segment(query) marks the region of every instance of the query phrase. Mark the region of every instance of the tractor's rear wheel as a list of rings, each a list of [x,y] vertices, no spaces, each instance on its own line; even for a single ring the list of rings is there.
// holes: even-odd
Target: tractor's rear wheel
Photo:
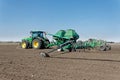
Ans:
[[[28,42],[27,41],[23,41],[21,42],[21,46],[23,49],[27,49],[28,47]]]
[[[42,47],[42,41],[38,39],[34,39],[32,43],[32,47],[35,49],[41,49]]]

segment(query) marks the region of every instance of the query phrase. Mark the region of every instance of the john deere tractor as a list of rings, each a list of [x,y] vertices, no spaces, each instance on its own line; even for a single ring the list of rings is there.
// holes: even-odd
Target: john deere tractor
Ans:
[[[47,45],[50,43],[47,37],[46,38],[46,33],[43,31],[31,31],[30,34],[31,32],[31,36],[27,38],[22,39],[21,46],[22,48],[27,49],[28,48],[41,49],[47,48]]]

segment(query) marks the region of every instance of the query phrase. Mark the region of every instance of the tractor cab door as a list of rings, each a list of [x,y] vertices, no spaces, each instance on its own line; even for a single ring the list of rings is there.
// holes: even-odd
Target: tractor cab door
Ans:
[[[46,40],[48,40],[48,39],[45,32],[44,32],[40,35]]]

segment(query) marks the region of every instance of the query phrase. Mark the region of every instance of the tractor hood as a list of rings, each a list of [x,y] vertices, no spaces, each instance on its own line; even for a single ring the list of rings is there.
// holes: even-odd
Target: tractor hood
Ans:
[[[32,37],[26,37],[28,38],[23,38],[22,41],[24,40],[27,41],[32,42]]]

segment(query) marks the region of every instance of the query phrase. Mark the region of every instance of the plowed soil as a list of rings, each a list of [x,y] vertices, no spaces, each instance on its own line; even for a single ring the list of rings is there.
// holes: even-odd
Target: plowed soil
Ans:
[[[15,45],[11,44],[7,45],[1,44],[0,47],[0,80],[120,80],[120,45],[112,45],[112,49],[111,51],[107,51],[105,52],[93,50],[91,51],[86,50],[85,52],[82,50],[79,51],[81,52],[72,52],[70,53],[66,51],[67,52],[59,52],[55,51],[55,52],[49,55],[52,57],[48,58],[45,58],[41,57],[39,53],[43,51],[46,52],[50,51],[52,49],[44,49],[40,50],[32,49],[22,49],[17,46],[19,45]]]

